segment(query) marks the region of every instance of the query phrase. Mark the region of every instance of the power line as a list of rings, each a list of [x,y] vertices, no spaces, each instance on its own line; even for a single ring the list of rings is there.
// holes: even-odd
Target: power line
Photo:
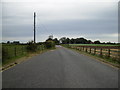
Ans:
[[[42,29],[43,28],[45,32],[49,33],[49,35],[52,34],[48,29],[45,24],[44,24],[40,22],[38,26],[36,27],[40,27],[40,25]],[[37,17],[37,21],[38,19],[40,21],[39,17]]]
[[[39,24],[39,25],[37,23],[37,27],[36,26],[36,18],[37,18],[37,21],[40,21],[41,21],[39,17],[38,18],[38,14],[37,17],[36,16],[36,13],[34,11],[34,44],[36,41],[35,42],[36,38],[36,28],[38,28],[39,27],[41,26],[38,26],[41,25],[43,27],[44,31],[48,33],[49,36],[51,34],[52,36],[52,34],[43,23],[40,22]]]

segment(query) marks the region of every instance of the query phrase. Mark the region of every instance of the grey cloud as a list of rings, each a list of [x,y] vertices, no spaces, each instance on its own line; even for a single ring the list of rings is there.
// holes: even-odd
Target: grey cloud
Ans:
[[[37,35],[39,36],[36,36],[42,40],[43,42],[43,38],[41,39],[41,36],[47,39],[47,35],[52,34],[59,37],[66,35],[66,36],[70,36],[72,35],[73,37],[85,35],[87,37],[91,38],[93,37],[89,36],[90,34],[93,35],[118,33],[117,24],[117,6],[114,6],[118,4],[116,2],[112,3],[107,2],[97,3],[93,2],[89,3],[80,3],[79,1],[75,1],[74,3],[67,1],[59,3],[56,0],[56,3],[49,2],[48,4],[47,2],[41,3],[11,3],[4,3],[3,6],[3,38],[8,37],[16,38],[19,37],[24,37],[24,38],[33,36],[33,12],[36,11],[37,13]],[[106,39],[110,39],[111,38],[105,37],[104,38]],[[96,38],[98,37],[97,36],[93,36]],[[43,24],[44,24],[44,26],[40,25]],[[99,39],[101,37],[99,36],[98,36]],[[101,40],[105,40],[103,38]]]
[[[8,27],[3,26],[3,30],[2,33],[3,37],[21,37],[19,36],[23,37],[27,37],[32,36],[33,32],[33,27],[31,26],[6,26]]]

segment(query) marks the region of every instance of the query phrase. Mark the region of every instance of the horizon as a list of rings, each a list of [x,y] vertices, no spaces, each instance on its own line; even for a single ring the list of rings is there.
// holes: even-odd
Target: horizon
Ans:
[[[119,44],[119,42],[109,42],[111,41],[106,42],[102,42],[99,40],[94,40],[96,41],[91,40],[92,42],[99,41],[101,42],[99,43],[106,43],[104,44],[111,43]],[[18,40],[14,40],[8,42],[12,43],[15,41],[18,41],[20,43],[25,43],[23,44],[30,42],[34,40],[31,40],[26,42],[22,42]],[[91,39],[87,39],[83,37],[81,37],[73,38],[65,37],[66,39],[69,38],[71,40],[72,39],[83,38],[87,40],[87,41]],[[36,43],[40,43],[45,42],[48,38],[49,40],[49,36],[45,41],[36,42]],[[6,43],[9,41],[4,41],[6,42],[0,42],[2,43]],[[57,39],[59,42],[61,38],[58,39],[58,37]],[[55,38],[57,37],[54,38],[53,37],[53,41]],[[62,36],[62,38],[63,38],[63,37]]]

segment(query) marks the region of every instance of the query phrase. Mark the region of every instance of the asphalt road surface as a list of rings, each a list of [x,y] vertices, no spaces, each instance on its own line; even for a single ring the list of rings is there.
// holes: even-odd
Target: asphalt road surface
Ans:
[[[53,51],[50,51],[37,56],[32,57],[31,59],[15,66],[3,72],[3,88],[117,88],[118,86],[118,69],[112,67],[108,65],[102,63],[98,61],[87,56],[82,55],[74,51],[68,49],[62,48],[64,47],[59,47],[59,48]]]

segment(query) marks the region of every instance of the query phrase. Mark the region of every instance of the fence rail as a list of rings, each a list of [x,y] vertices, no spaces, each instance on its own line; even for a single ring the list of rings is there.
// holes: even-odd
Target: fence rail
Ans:
[[[116,60],[120,62],[120,46],[74,46],[70,45],[69,47],[75,49],[80,50],[78,51],[83,51],[87,53],[97,55],[102,57],[111,58],[114,60]]]

